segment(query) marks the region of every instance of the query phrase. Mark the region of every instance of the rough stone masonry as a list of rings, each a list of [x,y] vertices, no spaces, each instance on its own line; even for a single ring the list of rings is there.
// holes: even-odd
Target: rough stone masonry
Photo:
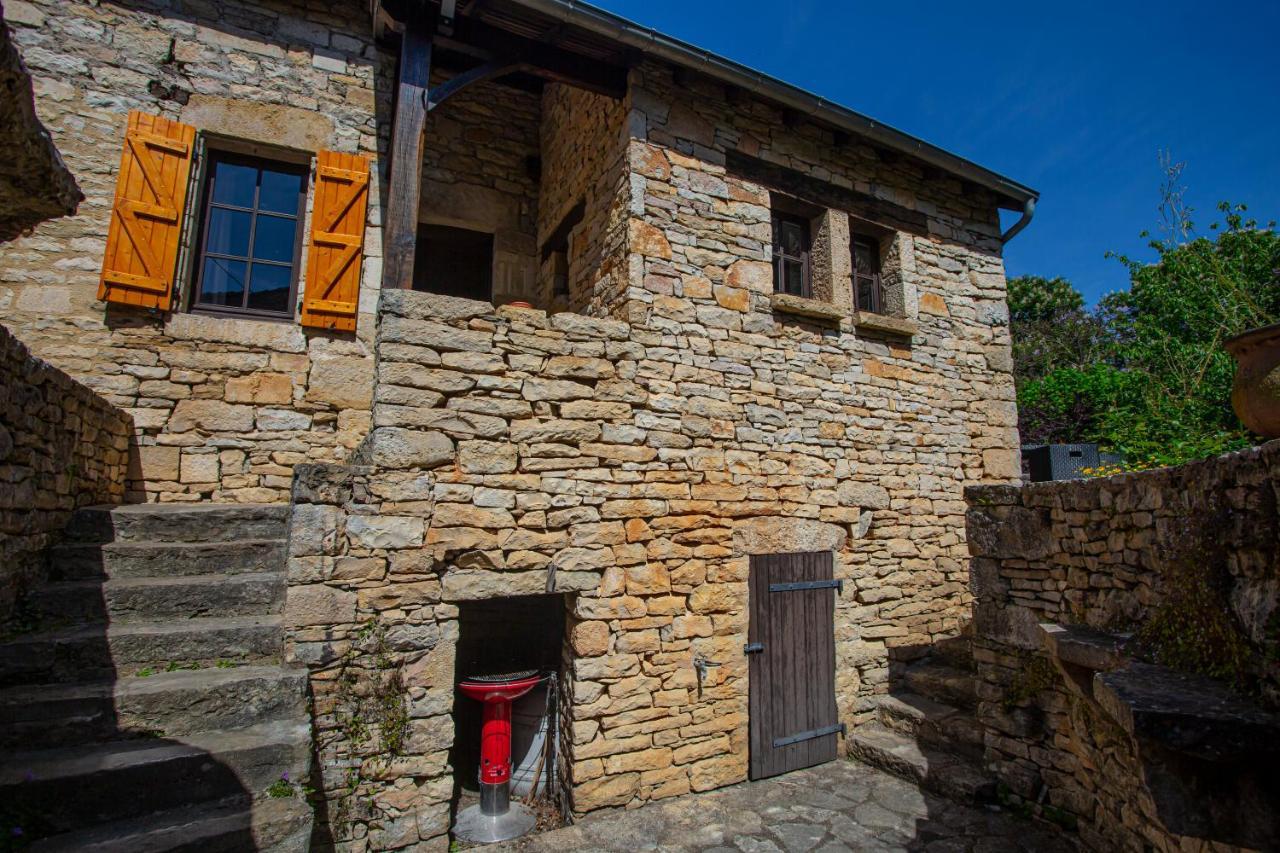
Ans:
[[[410,292],[378,293],[381,265],[380,193],[373,182],[356,334],[321,335],[294,325],[192,314],[136,315],[93,301],[126,111],[137,107],[254,143],[370,154],[386,149],[393,57],[373,43],[359,7],[282,1],[193,4],[7,2],[16,41],[35,79],[37,108],[87,193],[81,213],[0,249],[0,305],[17,338],[133,416],[139,468],[131,499],[269,501],[295,496],[286,613],[293,657],[311,667],[321,783],[333,834],[352,849],[435,848],[446,835],[451,789],[453,666],[460,604],[472,599],[553,592],[567,613],[561,770],[574,811],[630,805],[740,781],[747,774],[746,580],[750,553],[829,549],[846,587],[836,609],[836,689],[841,720],[856,725],[888,687],[889,661],[959,631],[969,614],[964,485],[1017,480],[1017,437],[997,202],[993,192],[784,111],[780,106],[648,59],[629,69],[626,95],[618,100],[549,82],[538,95],[483,83],[441,106],[428,123],[422,222],[490,228],[503,288],[555,313]],[[381,673],[369,626],[376,626],[404,682],[408,713],[394,758],[376,755],[376,739],[355,744],[342,716],[344,666]],[[816,188],[814,299],[774,293],[771,224],[780,174],[792,186]],[[866,228],[882,245],[887,314],[873,317],[853,310],[849,235]],[[540,247],[580,204],[582,217],[568,238],[568,294],[557,294]],[[353,780],[364,794],[359,810],[342,807]],[[693,657],[721,662],[698,684]]]

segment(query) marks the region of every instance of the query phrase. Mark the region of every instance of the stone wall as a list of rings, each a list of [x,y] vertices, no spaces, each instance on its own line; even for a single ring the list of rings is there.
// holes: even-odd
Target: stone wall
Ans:
[[[30,76],[12,42],[0,4],[0,112],[6,117],[0,128],[0,149],[7,153],[0,163],[0,243],[10,240],[48,218],[73,213],[82,197],[73,177],[65,166],[47,131],[36,116]]]
[[[1004,405],[985,398],[1004,393],[1008,377],[966,352],[990,345],[992,331],[973,320],[1004,308],[970,285],[950,287],[913,347],[797,323],[732,302],[735,321],[698,325],[691,304],[685,323],[655,313],[647,324],[507,307],[413,292],[382,295],[373,430],[357,456],[361,467],[314,474],[356,483],[332,488],[297,483],[287,611],[293,654],[313,667],[325,784],[331,799],[342,799],[344,774],[363,763],[370,797],[384,808],[338,833],[393,832],[433,839],[447,824],[457,602],[552,592],[567,596],[564,775],[571,808],[577,812],[638,803],[741,781],[747,773],[746,586],[749,554],[810,550],[835,551],[835,575],[851,583],[836,610],[837,695],[841,719],[853,725],[869,713],[871,696],[887,689],[889,656],[955,633],[967,617],[969,599],[961,522],[963,484],[1007,477],[990,448],[1007,451]],[[405,753],[384,769],[350,743],[325,700],[363,626],[384,625],[403,668],[411,719]],[[754,282],[759,261],[743,259],[725,273],[727,281]],[[692,661],[697,654],[719,663],[698,692]],[[922,276],[921,287],[942,290],[942,285]]]
[[[45,551],[61,531],[74,508],[94,504],[119,503],[124,494],[131,426],[128,416],[61,371],[32,356],[22,344],[0,326],[0,438],[0,626],[10,620],[16,602],[44,578],[46,567]]]
[[[1158,619],[1192,647],[1206,639],[1201,632],[1217,612],[1240,632],[1246,649],[1245,666],[1263,705],[1280,705],[1280,674],[1275,665],[1280,647],[1280,518],[1277,514],[1280,441],[1181,467],[1101,479],[1032,484],[1022,487],[976,487],[968,490],[968,527],[975,606],[975,656],[980,677],[980,719],[986,730],[986,759],[1012,797],[1047,808],[1054,819],[1078,827],[1082,839],[1092,850],[1164,850],[1237,849],[1181,835],[1170,826],[1179,820],[1193,823],[1191,807],[1167,808],[1175,764],[1164,760],[1152,766],[1148,755],[1158,750],[1123,729],[1092,695],[1091,671],[1080,686],[1051,663],[1039,622],[1126,635]],[[1212,768],[1198,768],[1200,806],[1229,784],[1210,783]],[[1163,727],[1194,743],[1198,724],[1193,714]],[[1207,649],[1214,661],[1226,663],[1226,647]],[[1246,743],[1243,722],[1232,722],[1233,737]],[[1176,690],[1163,700],[1171,711],[1182,703]],[[1240,813],[1253,806],[1243,797],[1230,806]],[[1274,802],[1258,811],[1274,825]]]
[[[625,261],[626,221],[626,103],[557,83],[545,87],[541,136],[542,175],[538,224],[539,244],[543,245],[577,205],[583,205],[582,219],[568,236],[568,297],[556,300],[551,291],[550,273],[544,262],[538,306],[596,316],[617,316],[623,305],[622,298],[627,279]]]
[[[37,111],[87,196],[77,215],[41,225],[31,235],[0,247],[0,309],[7,327],[36,353],[130,413],[137,431],[137,465],[129,500],[287,500],[292,466],[302,460],[344,460],[367,430],[372,380],[372,310],[381,278],[378,184],[371,186],[359,323],[355,335],[318,333],[290,324],[175,313],[163,316],[106,306],[95,299],[128,109],[139,109],[193,124],[199,131],[311,153],[321,148],[375,154],[388,131],[389,104],[376,98],[374,88],[386,94],[393,63],[372,47],[366,10],[361,7],[272,0],[229,0],[185,5],[121,2],[10,0],[4,6],[17,46],[33,77]]]

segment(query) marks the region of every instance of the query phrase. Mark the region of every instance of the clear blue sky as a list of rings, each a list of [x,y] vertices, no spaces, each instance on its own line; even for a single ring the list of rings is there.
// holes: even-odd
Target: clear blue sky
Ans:
[[[1005,248],[1008,273],[1068,277],[1090,300],[1128,285],[1120,263],[1103,258],[1108,249],[1149,258],[1141,230],[1156,230],[1160,177],[1156,153],[1165,147],[1187,163],[1183,181],[1201,233],[1217,217],[1216,202],[1226,199],[1245,203],[1259,220],[1280,219],[1280,2],[1093,2],[1062,5],[1039,2],[866,2],[862,0],[593,0],[597,5],[805,88],[968,158],[1041,191],[1035,222]]]

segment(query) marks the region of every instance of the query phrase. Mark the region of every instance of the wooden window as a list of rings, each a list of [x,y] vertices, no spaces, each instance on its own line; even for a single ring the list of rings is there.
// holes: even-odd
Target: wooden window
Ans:
[[[419,225],[415,257],[413,289],[427,292],[485,301],[492,301],[493,235],[461,228],[439,225]]]
[[[195,286],[191,309],[195,311],[285,319],[294,317],[308,169],[302,165],[279,162],[242,154],[211,150],[203,190],[200,238],[195,258]]]
[[[809,222],[804,218],[776,212],[772,216],[773,234],[774,285],[775,292],[786,293],[807,298],[811,296],[810,263],[810,235]]]
[[[853,258],[853,280],[857,310],[872,313],[883,313],[884,307],[880,261],[880,249],[878,240],[869,236],[853,234],[851,238],[851,247]]]

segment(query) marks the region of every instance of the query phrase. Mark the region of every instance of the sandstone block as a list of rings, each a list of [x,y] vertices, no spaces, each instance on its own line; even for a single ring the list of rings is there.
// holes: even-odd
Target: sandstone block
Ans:
[[[491,474],[510,473],[516,469],[518,454],[518,448],[510,443],[473,440],[460,442],[458,446],[458,463],[461,470],[466,473]]]
[[[609,648],[610,632],[608,624],[602,621],[586,621],[575,624],[570,632],[570,641],[576,654],[582,657],[594,657],[607,653]]]
[[[358,357],[319,357],[312,362],[306,396],[309,401],[324,403],[339,409],[367,409],[371,406],[374,381],[374,367],[372,358]]]
[[[255,411],[253,407],[245,405],[234,405],[219,400],[197,399],[186,399],[178,402],[169,420],[168,429],[172,432],[185,432],[195,430],[202,430],[212,432],[249,432],[253,430]]]
[[[433,468],[454,461],[454,442],[442,433],[433,431],[413,430],[397,427],[378,427],[370,434],[367,447],[370,463],[384,469]]]
[[[279,373],[254,373],[247,376],[231,378],[226,381],[224,396],[227,401],[235,403],[276,404],[288,403],[292,401],[292,380],[288,375]]]
[[[353,592],[341,590],[321,584],[290,586],[285,603],[285,623],[293,627],[330,625],[354,622],[358,596]]]
[[[423,544],[425,524],[422,518],[382,515],[372,516],[352,515],[347,518],[346,527],[348,538],[356,547],[394,549],[411,547]]]

